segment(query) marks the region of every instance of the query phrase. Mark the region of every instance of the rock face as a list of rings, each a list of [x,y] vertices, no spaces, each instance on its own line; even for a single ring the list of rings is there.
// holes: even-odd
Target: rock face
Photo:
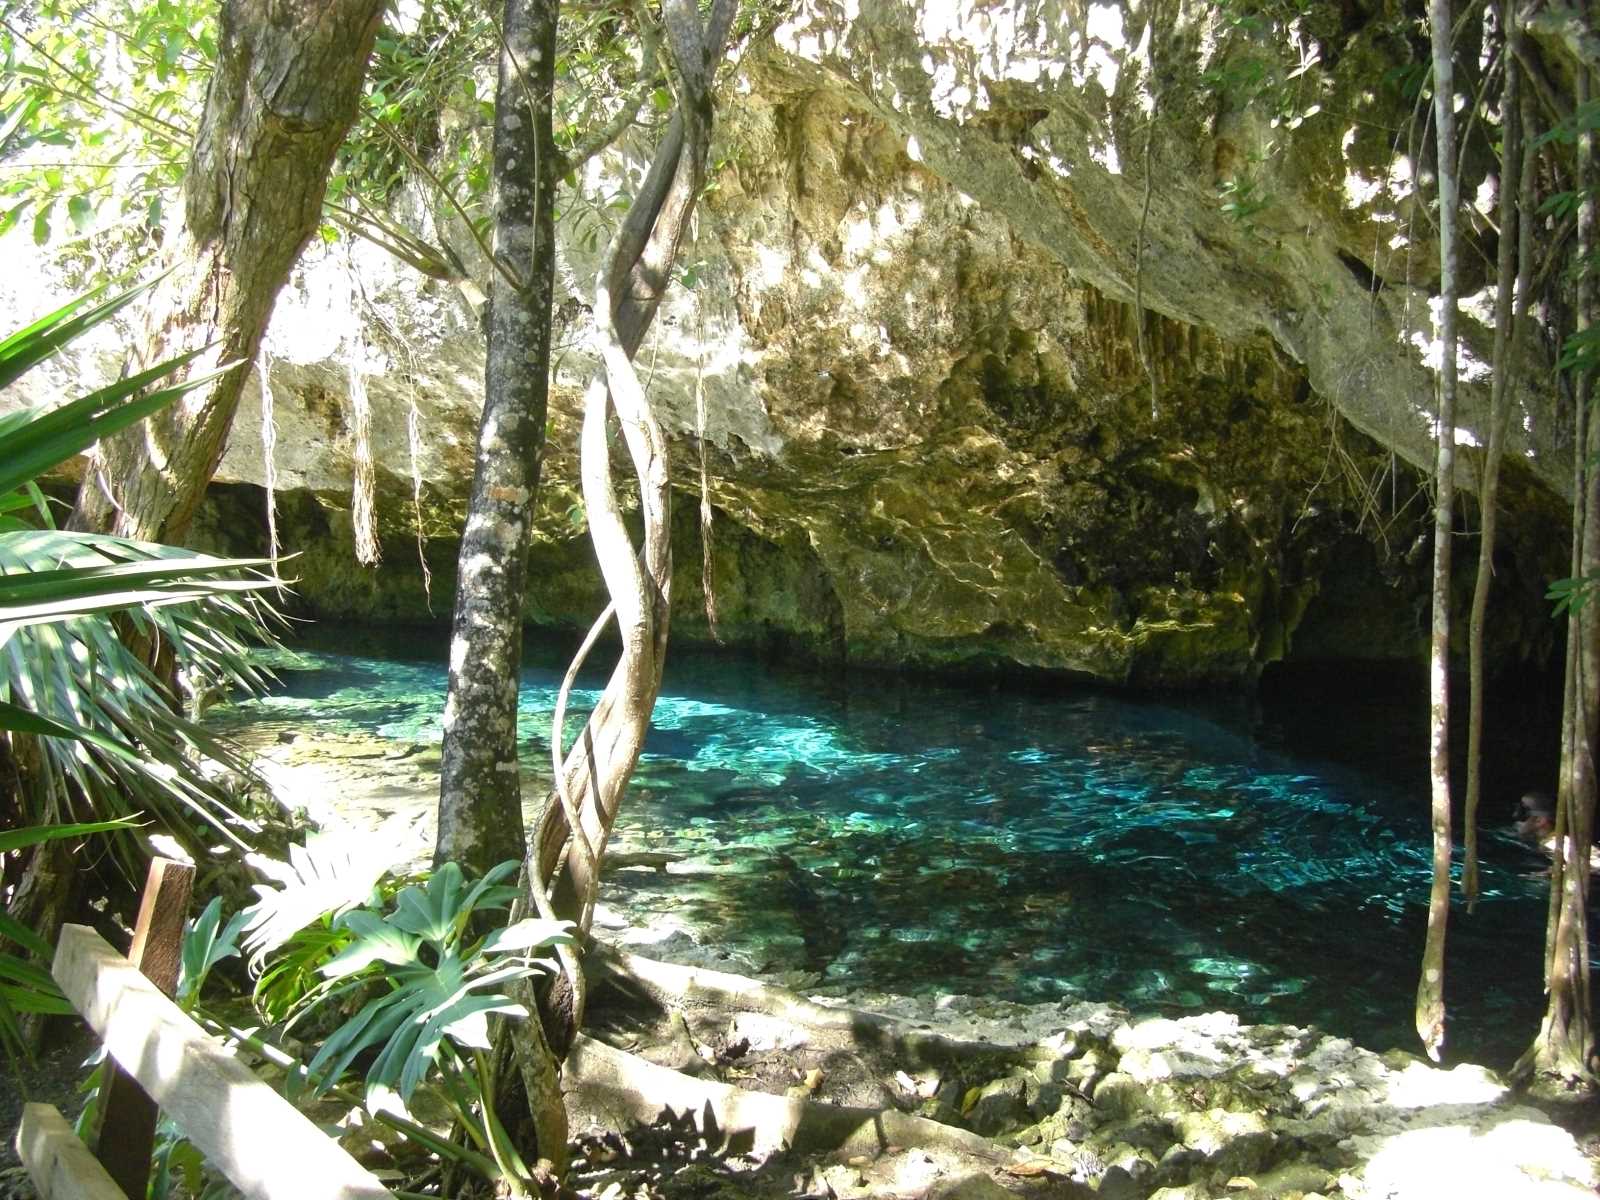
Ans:
[[[1241,32],[1208,7],[1181,5],[1153,31],[1117,5],[860,5],[817,0],[746,56],[720,102],[715,179],[678,288],[640,357],[672,438],[678,505],[675,633],[858,663],[1040,667],[1116,683],[1170,685],[1244,681],[1281,658],[1414,660],[1424,652],[1425,495],[1414,466],[1428,461],[1427,287],[1437,255],[1413,234],[1412,170],[1390,163],[1410,102],[1380,81],[1414,54],[1403,20],[1354,8],[1316,10],[1277,43]],[[447,614],[481,387],[481,345],[474,308],[444,285],[419,281],[368,247],[337,247],[305,265],[274,322],[270,371],[280,531],[307,606],[319,614],[426,619],[429,612]],[[590,362],[585,318],[594,254],[581,213],[567,223],[562,343],[529,619],[582,627],[602,608],[576,491],[575,412]],[[1559,500],[1568,467],[1546,394],[1522,394],[1502,588],[1501,660],[1548,650],[1542,579],[1561,573]],[[262,542],[265,464],[259,399],[241,411],[221,480],[201,536],[237,549]],[[355,565],[349,494],[360,393],[369,407],[383,566]],[[695,513],[702,475],[713,515],[708,551]],[[633,161],[622,152],[596,190],[617,189]],[[1484,397],[1467,384],[1468,424]]]

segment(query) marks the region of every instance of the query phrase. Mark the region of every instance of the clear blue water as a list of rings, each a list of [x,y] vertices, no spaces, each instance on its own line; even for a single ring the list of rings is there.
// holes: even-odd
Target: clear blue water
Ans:
[[[684,852],[705,869],[680,876],[631,871],[609,876],[610,901],[670,911],[760,966],[811,972],[814,990],[958,991],[1024,1001],[1097,998],[1169,1014],[1225,1007],[1249,1020],[1314,1024],[1377,1049],[1417,1046],[1409,1024],[1430,879],[1420,704],[1323,702],[1305,696],[1291,713],[1240,700],[1207,703],[1124,698],[1093,690],[1016,691],[870,676],[837,677],[776,672],[748,660],[678,654],[669,667],[654,726],[618,832],[628,843]],[[1537,1028],[1545,891],[1541,858],[1513,838],[1505,821],[1508,799],[1491,795],[1491,826],[1484,832],[1485,894],[1473,916],[1455,907],[1448,964],[1451,1056],[1506,1066]],[[309,641],[304,669],[288,670],[262,710],[407,741],[437,742],[445,683],[443,639],[408,633],[397,639],[336,629]],[[521,692],[528,761],[546,764],[549,715],[566,648],[532,646]]]

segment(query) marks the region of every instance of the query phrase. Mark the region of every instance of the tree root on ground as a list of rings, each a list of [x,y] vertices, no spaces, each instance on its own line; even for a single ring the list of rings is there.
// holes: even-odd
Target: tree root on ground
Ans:
[[[721,1135],[729,1153],[764,1155],[785,1149],[874,1156],[893,1147],[947,1149],[1000,1167],[1014,1161],[1015,1152],[975,1133],[889,1108],[842,1106],[812,1099],[754,1091],[713,1080],[697,1079],[582,1035],[575,1042],[567,1061],[568,1094],[585,1110],[621,1127],[654,1121],[665,1109],[696,1114],[702,1136]]]
[[[564,1083],[570,1108],[610,1129],[627,1130],[668,1122],[691,1127],[707,1154],[810,1171],[820,1195],[840,1187],[945,1196],[959,1182],[962,1196],[1015,1194],[1063,1196],[1087,1195],[1054,1164],[962,1127],[964,1107],[984,1084],[1064,1054],[1042,1046],[966,1041],[877,1014],[823,1006],[783,989],[731,974],[664,963],[597,946],[585,957],[591,980],[591,1036],[577,1039],[566,1062]],[[850,1178],[821,1182],[829,1172],[842,1172]],[[600,1039],[633,1045],[637,1054]]]
[[[916,1027],[903,1020],[859,1010],[821,1005],[784,988],[734,974],[662,962],[597,944],[586,956],[593,993],[607,990],[628,1000],[630,1006],[649,1005],[664,1013],[681,1012],[692,1027],[703,1029],[745,1013],[774,1018],[804,1035],[809,1047],[847,1050],[873,1063],[891,1075],[899,1068],[946,1067],[967,1064],[998,1076],[1010,1067],[1036,1064],[1062,1056],[1033,1042],[1015,1043],[968,1041]]]

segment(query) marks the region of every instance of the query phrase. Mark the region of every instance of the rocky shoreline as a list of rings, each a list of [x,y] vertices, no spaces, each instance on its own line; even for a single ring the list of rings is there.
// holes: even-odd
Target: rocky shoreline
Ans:
[[[959,1191],[926,1190],[925,1195],[1097,1195],[1125,1200],[1210,1200],[1223,1196],[1433,1200],[1441,1196],[1552,1200],[1594,1196],[1600,1182],[1592,1147],[1516,1095],[1492,1071],[1468,1064],[1445,1071],[1401,1051],[1377,1054],[1310,1027],[1245,1024],[1223,1011],[1175,1019],[1138,1016],[1106,1003],[1019,1004],[963,994],[909,997],[859,991],[817,1001],[884,1014],[910,1029],[1027,1052],[1017,1063],[987,1079],[952,1082],[903,1069],[876,1099],[979,1134],[1015,1155],[1004,1167],[963,1173]],[[279,802],[320,824],[345,823],[371,828],[386,820],[411,827],[416,861],[424,860],[437,783],[437,750],[357,734],[309,733],[265,721],[238,731]],[[755,975],[760,965],[734,960],[681,921],[640,923],[619,905],[599,912],[596,932],[609,944],[682,964]],[[809,1163],[805,1186],[814,1195],[869,1196],[895,1191],[887,1165],[832,1157]],[[697,1029],[696,1045],[720,1049],[751,1038],[733,1024]],[[629,870],[670,870],[675,864],[637,856]],[[769,1022],[763,1027],[779,1053],[785,1034]],[[798,982],[780,972],[767,972],[769,985]],[[672,1038],[641,1051],[659,1059]],[[823,1085],[814,1098],[833,1100]]]

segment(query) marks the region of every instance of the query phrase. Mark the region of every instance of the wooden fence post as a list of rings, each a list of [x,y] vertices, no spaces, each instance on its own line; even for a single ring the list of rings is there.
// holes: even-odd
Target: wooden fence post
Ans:
[[[158,1115],[157,1106],[130,1074],[107,1055],[104,1079],[100,1090],[98,1127],[93,1150],[108,1174],[128,1197],[138,1200],[146,1195]],[[159,857],[151,863],[127,960],[168,997],[174,996],[179,979],[185,922],[191,895],[195,867]]]
[[[64,993],[104,1042],[109,1053],[130,1072],[211,1164],[251,1200],[395,1200],[383,1183],[243,1063],[221,1039],[211,1036],[90,928],[68,923],[60,936],[51,972]]]

